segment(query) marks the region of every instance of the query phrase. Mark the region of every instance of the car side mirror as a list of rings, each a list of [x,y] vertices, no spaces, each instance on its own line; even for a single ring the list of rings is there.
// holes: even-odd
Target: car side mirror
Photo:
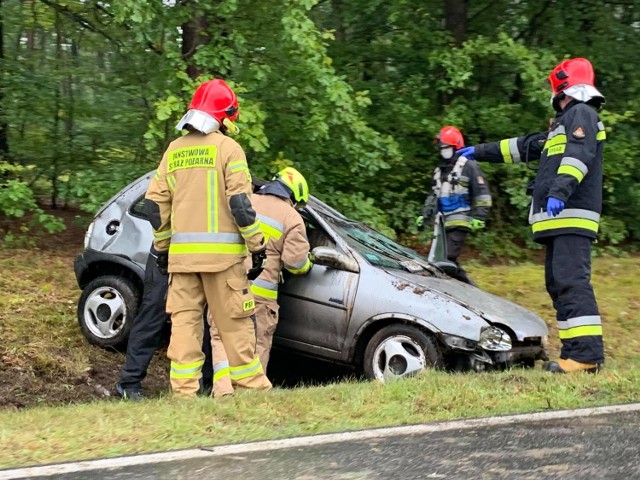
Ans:
[[[358,273],[359,271],[359,267],[356,261],[346,255],[339,252],[333,248],[324,246],[320,246],[314,248],[311,252],[314,264],[326,266],[326,267]]]

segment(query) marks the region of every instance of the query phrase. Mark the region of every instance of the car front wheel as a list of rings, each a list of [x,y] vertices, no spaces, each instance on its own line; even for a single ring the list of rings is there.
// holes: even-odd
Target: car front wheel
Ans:
[[[102,276],[93,280],[84,288],[78,303],[78,319],[81,330],[90,343],[105,348],[123,348],[126,344],[133,321],[138,308],[140,294],[132,282],[125,278],[116,276]]]
[[[372,336],[365,350],[363,361],[363,369],[367,378],[374,379],[384,382],[393,379],[413,375],[428,368],[440,368],[443,364],[443,358],[436,342],[428,334],[416,327],[405,325],[392,325],[383,328]]]

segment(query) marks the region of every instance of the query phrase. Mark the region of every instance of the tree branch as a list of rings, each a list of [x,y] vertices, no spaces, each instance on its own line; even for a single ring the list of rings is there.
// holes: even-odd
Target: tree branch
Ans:
[[[119,48],[123,45],[107,33],[74,11],[67,7],[48,0],[39,0],[44,4],[70,19],[80,24],[84,28],[102,36],[111,42]]]

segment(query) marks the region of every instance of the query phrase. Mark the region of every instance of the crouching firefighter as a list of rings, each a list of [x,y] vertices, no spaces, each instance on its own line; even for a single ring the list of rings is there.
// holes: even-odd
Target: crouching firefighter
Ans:
[[[244,151],[239,144],[224,134],[237,128],[232,122],[238,117],[238,102],[235,93],[223,80],[215,79],[198,86],[187,112],[176,127],[189,132],[170,144],[149,186],[146,197],[151,206],[150,219],[155,235],[154,245],[156,252],[168,252],[169,289],[166,310],[171,314],[172,332],[167,355],[171,361],[170,380],[173,393],[183,396],[195,396],[199,389],[204,356],[202,351],[203,333],[203,306],[208,302],[211,321],[218,329],[229,359],[229,373],[241,388],[269,389],[271,385],[255,352],[254,301],[244,265],[248,247],[254,265],[261,265],[266,255],[266,248],[258,219],[251,203],[251,179]]]
[[[418,228],[424,228],[426,222],[431,222],[437,212],[443,215],[446,234],[447,258],[456,264],[458,268],[455,278],[464,282],[475,285],[457,260],[462,250],[469,232],[475,232],[483,229],[491,208],[491,198],[489,188],[482,171],[476,162],[455,152],[464,147],[464,140],[460,131],[452,126],[445,126],[440,131],[435,140],[443,162],[434,170],[431,195],[426,199],[422,214],[417,220]]]
[[[262,268],[251,268],[247,274],[252,280],[251,290],[255,296],[256,308],[256,325],[257,337],[256,352],[265,371],[269,361],[273,338],[278,322],[278,286],[281,280],[283,268],[290,273],[296,275],[307,274],[312,266],[304,221],[296,209],[304,207],[309,200],[309,189],[305,178],[295,168],[287,167],[278,173],[271,182],[264,185],[252,196],[252,203],[258,215],[267,246],[266,261]],[[214,397],[229,391],[229,382],[221,373],[221,368],[216,366],[223,348],[214,332],[212,339],[214,364]]]
[[[555,373],[580,371],[597,372],[604,361],[601,319],[591,283],[590,247],[597,234],[602,204],[602,176],[603,146],[606,135],[604,126],[597,114],[605,98],[594,86],[594,72],[589,60],[582,58],[574,58],[562,62],[554,68],[548,78],[552,91],[551,103],[557,113],[548,131],[465,148],[460,153],[483,162],[517,163],[528,159],[541,161],[534,184],[530,221],[535,241],[546,246],[545,283],[554,307],[562,346],[559,360],[545,363],[543,369]]]

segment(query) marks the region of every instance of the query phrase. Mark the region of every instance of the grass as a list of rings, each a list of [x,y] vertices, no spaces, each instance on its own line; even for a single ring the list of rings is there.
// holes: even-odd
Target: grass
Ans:
[[[75,305],[79,294],[72,275],[72,254],[17,250],[0,254],[0,361],[3,371],[0,381],[0,397],[23,395],[23,403],[0,400],[0,464],[5,467],[127,454],[356,429],[512,413],[634,402],[640,399],[640,347],[638,337],[640,306],[635,293],[636,274],[640,266],[640,258],[597,258],[594,262],[594,283],[604,319],[607,366],[600,375],[551,376],[537,369],[475,374],[450,374],[426,371],[422,376],[386,384],[352,381],[264,393],[248,391],[218,402],[210,399],[182,400],[164,395],[136,404],[97,399],[94,387],[101,378],[90,372],[102,366],[110,374],[103,383],[114,380],[123,355],[90,347],[81,336],[75,319]],[[558,342],[553,325],[555,316],[543,286],[542,266],[532,264],[489,267],[471,262],[466,268],[482,288],[519,303],[541,315],[551,327],[551,354],[557,354]],[[165,376],[165,360],[160,358],[154,375]]]

